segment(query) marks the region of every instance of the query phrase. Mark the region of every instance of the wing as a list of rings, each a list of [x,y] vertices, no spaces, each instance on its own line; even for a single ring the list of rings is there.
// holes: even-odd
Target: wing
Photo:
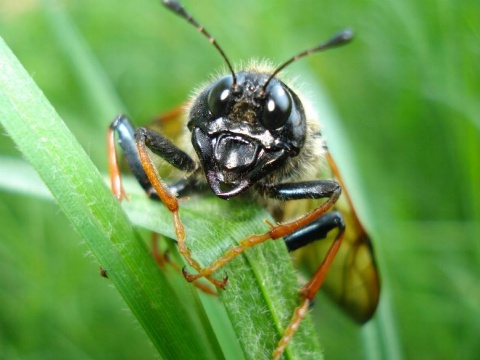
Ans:
[[[342,185],[342,195],[335,206],[335,210],[340,211],[344,218],[346,225],[346,230],[343,242],[324,283],[323,288],[330,297],[343,308],[345,312],[358,322],[363,323],[369,320],[375,312],[379,299],[380,284],[372,245],[369,237],[358,219],[343,181],[331,156],[327,152],[327,159],[331,169],[332,177]],[[297,265],[311,273],[318,267],[330,245],[335,234],[330,234],[327,238],[313,243],[295,252],[294,257]],[[306,200],[302,202],[289,202],[285,214],[289,217],[294,216],[293,211],[297,216],[310,210],[319,203],[312,200]]]
[[[152,129],[166,136],[174,141],[177,138],[182,135],[183,131],[184,121],[182,121],[184,116],[186,104],[178,106],[171,110],[156,117],[147,127]]]

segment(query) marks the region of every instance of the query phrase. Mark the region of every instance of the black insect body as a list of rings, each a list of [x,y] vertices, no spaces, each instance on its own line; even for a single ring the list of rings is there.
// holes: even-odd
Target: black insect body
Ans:
[[[150,197],[161,200],[172,213],[180,253],[198,274],[183,273],[190,282],[204,277],[218,287],[225,288],[228,279],[218,280],[210,275],[246,249],[270,239],[284,238],[288,247],[292,251],[323,238],[332,230],[337,229],[335,237],[315,275],[302,289],[302,300],[274,353],[274,358],[279,358],[307,312],[309,305],[322,285],[333,260],[338,252],[345,233],[345,224],[340,212],[332,210],[341,194],[341,186],[336,180],[318,180],[319,169],[326,158],[330,159],[321,135],[318,123],[307,102],[276,76],[284,67],[301,57],[348,42],[352,36],[350,31],[342,32],[323,44],[295,56],[274,70],[263,65],[253,64],[243,71],[235,73],[230,63],[214,39],[188,14],[178,2],[164,0],[163,4],[186,19],[200,30],[220,52],[232,73],[214,81],[198,92],[187,109],[185,132],[187,141],[182,149],[157,131],[143,127],[136,130],[125,116],[119,116],[110,125],[108,137],[110,172],[113,192],[119,200],[124,197],[115,149],[115,133],[131,170]],[[216,196],[225,199],[245,195],[265,206],[279,220],[286,221],[284,207],[290,200],[325,199],[316,203],[315,207],[299,218],[276,225],[264,234],[249,236],[207,268],[203,268],[192,258],[185,241],[185,232],[179,216],[177,195],[193,190],[201,184],[206,184]],[[346,272],[345,277],[358,277],[361,285],[375,292],[370,298],[343,302],[345,307],[352,308],[355,317],[363,322],[372,315],[378,300],[378,281],[370,244],[354,212],[349,215],[358,231],[349,241],[347,233],[348,254],[364,253],[366,248],[367,258],[347,257],[342,261],[355,272]],[[166,187],[160,179],[148,149],[178,169],[188,174],[186,178]],[[341,181],[335,169],[334,175]],[[365,269],[374,269],[367,274]]]

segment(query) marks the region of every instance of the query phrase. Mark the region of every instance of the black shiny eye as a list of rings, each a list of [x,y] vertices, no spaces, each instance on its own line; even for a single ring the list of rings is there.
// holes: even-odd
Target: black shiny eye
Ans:
[[[289,93],[282,84],[275,84],[268,89],[268,94],[266,98],[261,120],[262,125],[271,130],[277,129],[284,126],[290,116],[292,105],[292,101]]]
[[[210,110],[214,116],[218,116],[224,112],[227,103],[230,95],[232,91],[233,81],[232,76],[226,76],[214,84],[210,91],[208,95],[208,105]]]

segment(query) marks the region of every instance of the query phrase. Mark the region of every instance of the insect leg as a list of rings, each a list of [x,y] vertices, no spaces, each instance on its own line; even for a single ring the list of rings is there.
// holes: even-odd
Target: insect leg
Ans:
[[[107,134],[107,144],[109,171],[112,191],[119,201],[126,197],[122,184],[117,155],[115,133],[118,133],[118,142],[122,149],[129,167],[132,172],[140,184],[147,194],[151,193],[152,187],[139,160],[137,149],[134,136],[135,130],[133,126],[127,117],[123,115],[119,115],[113,120],[108,129]]]
[[[307,226],[319,218],[331,209],[338,199],[341,192],[341,187],[335,181],[323,180],[300,183],[294,183],[274,185],[269,187],[265,191],[266,196],[282,200],[287,200],[311,198],[328,198],[325,202],[315,209],[301,217],[295,220],[274,226],[272,225],[270,231],[263,234],[253,234],[240,241],[239,245],[231,248],[227,252],[208,267],[201,269],[198,274],[184,274],[188,281],[193,281],[204,276],[209,276],[237,256],[249,248],[266,241],[270,239],[279,239]]]
[[[109,171],[112,191],[119,200],[125,199],[125,192],[122,185],[120,172],[117,157],[115,133],[118,135],[118,143],[121,147],[127,162],[129,168],[139,183],[150,198],[154,200],[160,200],[155,190],[152,186],[144,170],[138,154],[135,137],[135,129],[127,117],[123,115],[119,115],[112,122],[109,127],[107,133],[107,138]],[[190,184],[187,179],[182,179],[175,183],[168,186],[173,193],[178,194],[187,191]],[[176,158],[174,156],[167,159],[170,162],[175,162]],[[180,165],[190,162],[185,160]],[[184,158],[182,155],[176,157]],[[169,147],[172,149],[173,145]]]
[[[325,279],[329,269],[338,252],[344,235],[345,227],[341,214],[337,212],[333,212],[324,215],[311,224],[285,237],[285,240],[290,251],[297,249],[318,239],[324,238],[331,229],[338,228],[338,232],[334,240],[322,262],[310,280],[300,291],[302,295],[302,302],[295,310],[289,324],[286,329],[273,354],[274,360],[279,359],[307,313],[311,303],[320,289]]]
[[[338,232],[331,246],[321,264],[309,282],[301,289],[302,297],[302,302],[295,310],[289,325],[285,330],[284,334],[273,354],[274,359],[279,359],[308,311],[309,306],[323,283],[328,272],[341,244],[343,238],[345,227],[342,216],[337,212],[322,214],[309,223],[299,226],[298,222],[291,222],[297,226],[294,231],[283,235],[290,252],[318,239],[324,238],[329,231],[338,227]],[[329,200],[334,199],[334,204],[340,195],[340,185],[334,181],[330,181],[324,180],[325,181],[294,183],[296,184],[281,184],[270,187],[266,189],[268,194],[272,197],[282,200],[290,200],[310,198],[321,198],[326,189],[331,188],[334,195]]]
[[[298,230],[291,234],[283,237],[289,251],[294,251],[315,241],[325,239],[328,233],[339,226],[343,221],[342,216],[337,210],[326,214],[310,224]]]
[[[143,127],[139,127],[135,133],[135,139],[137,143],[141,141],[153,152],[177,168],[177,169],[185,171],[189,173],[194,171],[197,166],[193,159],[187,154],[174,145],[171,141],[159,133],[151,129]]]
[[[182,273],[181,269],[177,263],[171,260],[168,254],[168,249],[163,251],[160,248],[160,242],[161,238],[159,233],[152,232],[151,237],[151,243],[152,253],[154,258],[159,266],[163,269],[167,263],[176,273]],[[193,283],[195,287],[206,294],[211,295],[218,295],[217,291],[206,283],[198,281]]]
[[[118,133],[118,141],[125,155],[128,166],[144,190],[152,199],[161,200],[172,213],[174,220],[174,225],[180,252],[191,266],[198,270],[202,267],[193,259],[185,243],[185,231],[178,213],[178,200],[172,192],[176,193],[188,189],[188,181],[181,180],[170,187],[163,184],[147,151],[147,147],[155,153],[179,169],[192,172],[196,167],[195,162],[185,153],[173,145],[169,140],[152,130],[144,128],[135,129],[127,117],[120,114],[111,124],[107,132],[107,138],[109,169],[112,191],[118,200],[122,200],[126,196],[122,185],[115,144],[115,133]],[[215,286],[223,288],[226,284],[226,279],[220,281],[208,278]]]
[[[147,148],[181,170],[191,171],[195,170],[196,166],[195,162],[185,153],[179,149],[172,143],[161,135],[152,130],[145,128],[139,128],[135,133],[135,139],[140,162],[147,177],[160,199],[172,214],[178,247],[180,252],[190,266],[192,266],[196,271],[200,272],[202,268],[198,262],[193,259],[185,241],[186,237],[185,229],[179,215],[179,203],[177,198],[163,182],[160,177],[147,149]],[[227,282],[227,278],[220,280],[213,279],[208,275],[204,276],[213,284],[217,287],[224,288]]]

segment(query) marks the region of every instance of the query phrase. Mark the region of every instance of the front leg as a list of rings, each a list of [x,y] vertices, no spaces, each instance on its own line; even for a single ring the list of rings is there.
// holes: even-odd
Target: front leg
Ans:
[[[208,267],[201,269],[198,274],[185,274],[187,281],[193,281],[205,276],[209,276],[232,260],[247,249],[271,239],[275,240],[293,233],[298,230],[303,228],[312,223],[331,209],[338,199],[341,193],[341,187],[337,182],[329,180],[319,180],[315,181],[296,183],[289,183],[274,185],[262,188],[262,192],[268,197],[281,200],[291,200],[311,198],[315,199],[328,198],[325,202],[310,212],[295,220],[280,224],[272,225],[270,231],[263,234],[253,234],[240,241],[239,245],[231,248],[221,257]]]
[[[175,193],[186,190],[189,181],[180,181],[168,188],[162,181],[154,165],[147,148],[177,168],[190,173],[197,169],[197,164],[184,152],[178,148],[169,140],[160,134],[148,128],[139,128],[135,130],[127,117],[120,114],[111,124],[108,130],[107,139],[109,158],[109,169],[112,191],[120,201],[126,196],[122,186],[115,145],[115,133],[118,133],[118,141],[125,155],[129,167],[134,175],[149,197],[163,202],[172,214],[179,251],[191,266],[197,270],[201,270],[201,266],[193,259],[185,243],[185,230],[179,216],[179,204]],[[224,288],[227,280],[216,280],[207,276],[206,278],[217,287]]]
[[[135,137],[139,159],[147,177],[160,199],[172,214],[177,243],[180,253],[185,259],[189,265],[199,272],[202,272],[202,267],[196,260],[192,258],[191,253],[186,244],[186,235],[184,226],[179,215],[179,203],[177,198],[163,182],[160,177],[147,149],[147,148],[181,170],[192,171],[196,168],[196,165],[188,155],[179,149],[168,140],[155,131],[145,128],[139,128],[135,133]],[[226,276],[223,280],[212,279],[208,274],[204,277],[217,287],[224,289],[228,279]]]
[[[148,147],[178,169],[188,172],[193,172],[196,167],[195,162],[185,153],[179,149],[166,138],[150,129],[140,128],[136,131],[128,118],[123,115],[119,115],[113,120],[108,129],[107,134],[107,148],[110,178],[112,191],[119,201],[126,197],[122,184],[116,148],[116,141],[120,145],[130,170],[149,197],[156,201],[160,199],[153,186],[148,178],[140,159],[137,146],[136,136],[144,137]],[[168,185],[171,192],[178,194],[187,190],[189,183],[183,179],[172,185]],[[115,137],[116,133],[118,137],[117,141]]]

